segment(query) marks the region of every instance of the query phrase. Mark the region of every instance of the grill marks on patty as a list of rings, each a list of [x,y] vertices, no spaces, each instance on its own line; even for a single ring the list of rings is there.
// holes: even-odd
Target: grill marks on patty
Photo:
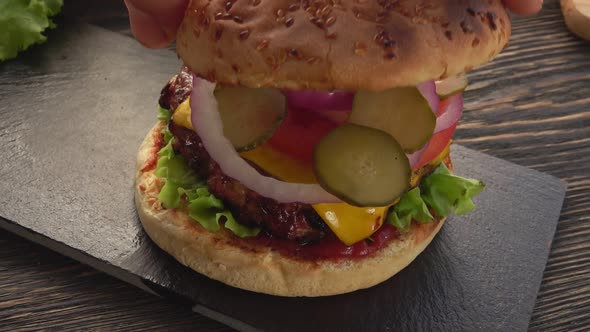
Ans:
[[[165,109],[174,110],[185,100],[190,96],[193,86],[193,80],[192,75],[186,66],[184,66],[178,75],[174,76],[164,87],[161,91],[159,102],[160,106]]]
[[[176,139],[173,145],[174,149],[186,159],[190,167],[195,170],[200,177],[207,180],[207,184],[211,193],[223,201],[225,205],[232,213],[238,222],[245,225],[262,227],[266,232],[272,236],[284,239],[295,240],[302,243],[314,242],[324,237],[329,230],[324,222],[311,205],[299,203],[280,203],[272,199],[264,197],[246,187],[236,180],[225,175],[217,164],[209,155],[198,136],[195,132],[170,121],[169,128]],[[160,106],[173,110],[190,95],[192,88],[192,77],[185,67],[182,72],[168,83],[161,92]]]

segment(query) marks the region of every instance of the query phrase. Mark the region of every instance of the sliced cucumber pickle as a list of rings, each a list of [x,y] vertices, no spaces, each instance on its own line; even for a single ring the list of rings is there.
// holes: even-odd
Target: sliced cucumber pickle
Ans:
[[[346,124],[335,129],[323,138],[314,151],[314,172],[321,186],[326,190],[351,205],[363,207],[377,207],[389,205],[408,189],[410,184],[411,168],[408,160],[402,148],[392,136],[380,130],[359,125],[351,124]]]
[[[250,150],[262,144],[271,137],[274,132],[282,122],[285,117],[287,109],[286,99],[283,93],[277,89],[260,89],[237,87],[218,87],[214,93],[218,103],[218,108],[223,124],[224,134],[236,148],[237,152],[242,152]]]
[[[436,124],[436,116],[427,101],[415,87],[404,87],[391,89],[380,92],[358,91],[355,96],[353,107],[349,122],[385,131],[395,138],[405,152],[410,153],[417,151],[429,141],[433,134]]]
[[[443,99],[463,91],[465,90],[468,84],[468,80],[466,75],[467,74],[463,73],[456,76],[454,76],[435,82],[436,88],[436,92],[439,97]]]

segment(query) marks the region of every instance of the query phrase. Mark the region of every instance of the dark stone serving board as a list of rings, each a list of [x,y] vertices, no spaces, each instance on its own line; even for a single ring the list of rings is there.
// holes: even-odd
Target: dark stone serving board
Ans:
[[[182,266],[154,245],[140,228],[133,201],[133,180],[136,149],[155,120],[157,98],[160,89],[181,64],[170,51],[147,51],[129,38],[91,26],[70,26],[51,33],[47,44],[33,48],[18,59],[0,65],[0,226],[151,292],[187,301],[197,311],[241,330],[361,330],[380,331],[403,330],[443,330],[447,331],[500,330],[526,330],[540,283],[564,196],[565,184],[555,178],[458,146],[453,151],[457,173],[485,180],[488,189],[476,199],[477,210],[465,217],[453,217],[423,254],[397,276],[373,288],[339,296],[320,298],[285,298],[262,295],[231,288],[193,272]]]

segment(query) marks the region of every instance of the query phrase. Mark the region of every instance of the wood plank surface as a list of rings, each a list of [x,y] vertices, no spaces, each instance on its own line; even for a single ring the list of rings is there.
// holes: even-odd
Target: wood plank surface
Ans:
[[[544,278],[530,324],[530,331],[582,331],[590,329],[590,44],[570,34],[565,27],[557,1],[548,1],[540,16],[515,19],[511,44],[496,61],[470,74],[471,84],[466,95],[466,112],[457,134],[457,142],[498,157],[560,177],[568,182],[569,188]],[[31,330],[35,329],[74,330],[82,328],[100,330],[229,330],[225,326],[191,312],[185,306],[160,299],[37,245],[30,243],[4,231],[0,231],[0,330]],[[113,0],[78,1],[66,1],[65,18],[95,23],[129,35],[124,8],[120,2]]]

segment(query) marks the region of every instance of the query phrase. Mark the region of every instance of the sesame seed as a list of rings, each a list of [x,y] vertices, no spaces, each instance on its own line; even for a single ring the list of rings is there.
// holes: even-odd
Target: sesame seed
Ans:
[[[387,48],[395,46],[396,42],[392,40],[391,40],[388,39],[383,42],[383,46]]]
[[[453,40],[452,33],[450,30],[447,30],[445,33],[446,38],[451,41]]]
[[[225,5],[225,9],[226,11],[230,11],[232,6],[233,6],[233,2],[231,1],[227,1]]]
[[[264,39],[260,41],[256,47],[256,50],[259,51],[260,51],[268,47],[269,43],[269,41],[265,39]]]
[[[310,64],[313,64],[318,62],[319,60],[319,58],[315,57],[311,56],[313,57],[310,57],[306,58],[306,62]]]
[[[317,17],[313,16],[309,18],[310,22],[317,26],[317,27],[322,28],[323,28],[323,24],[322,20]]]
[[[217,29],[216,28],[215,34],[215,38],[214,36],[215,41],[219,41],[221,39],[223,32],[223,28],[221,27]]]
[[[367,51],[367,46],[365,43],[356,41],[354,44],[354,53],[357,55],[365,55]]]
[[[327,27],[331,26],[336,22],[336,18],[333,16],[329,17],[326,21],[325,24]]]
[[[288,27],[292,26],[294,22],[294,18],[292,17],[288,17],[285,21],[285,25]]]
[[[490,26],[492,30],[497,30],[497,25],[495,21],[497,17],[496,14],[492,12],[488,12],[487,15],[486,14]]]
[[[246,28],[247,29],[244,29],[240,30],[239,35],[239,39],[241,40],[245,40],[249,37],[250,33],[250,30]]]
[[[289,51],[289,56],[297,58],[300,58],[301,55],[297,49],[293,48],[292,47]]]
[[[386,53],[384,57],[387,60],[391,60],[397,57],[396,56],[394,53]]]

